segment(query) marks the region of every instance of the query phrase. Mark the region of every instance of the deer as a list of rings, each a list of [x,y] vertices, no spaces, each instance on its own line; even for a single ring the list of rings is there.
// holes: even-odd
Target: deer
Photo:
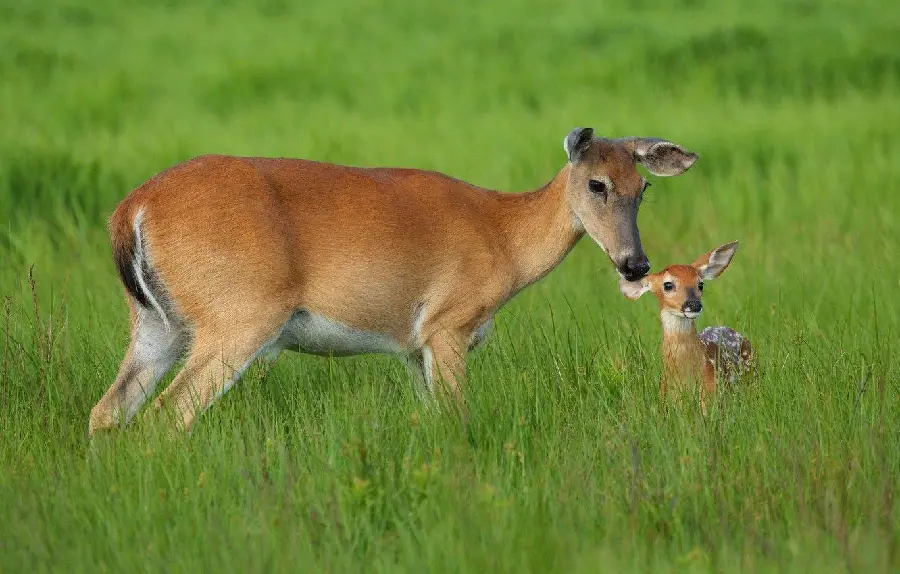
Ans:
[[[701,409],[705,413],[708,398],[716,391],[720,383],[734,384],[738,379],[752,374],[756,367],[755,352],[749,340],[732,328],[725,326],[707,327],[698,333],[695,322],[702,310],[701,300],[704,290],[704,283],[720,276],[729,265],[738,247],[738,241],[733,241],[702,255],[689,265],[675,264],[637,280],[619,279],[620,292],[630,300],[638,300],[644,293],[651,292],[657,297],[662,333],[663,371],[660,380],[660,396],[665,397],[670,387],[677,392],[691,391],[693,385],[698,384]]]
[[[90,413],[88,434],[125,427],[154,393],[157,383],[182,358],[182,367],[144,415],[163,409],[174,414],[172,432],[190,431],[196,419],[233,386],[256,359],[275,360],[283,350],[333,357],[378,353],[397,356],[409,366],[425,401],[444,397],[466,417],[464,390],[467,356],[492,333],[494,316],[511,298],[555,268],[586,233],[599,245],[621,277],[636,281],[651,270],[637,227],[638,208],[649,182],[637,169],[638,164],[655,176],[676,176],[688,170],[699,157],[670,140],[640,137],[602,138],[587,127],[573,129],[562,141],[568,160],[549,183],[530,191],[506,193],[483,188],[435,171],[406,168],[357,167],[304,159],[200,155],[163,170],[130,192],[114,209],[108,223],[113,258],[130,311],[131,339],[115,380]]]

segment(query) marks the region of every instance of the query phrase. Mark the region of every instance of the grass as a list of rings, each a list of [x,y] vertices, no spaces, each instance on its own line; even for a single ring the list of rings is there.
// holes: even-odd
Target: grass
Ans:
[[[494,2],[414,3],[379,1],[315,3],[212,1],[190,3],[35,0],[27,3],[0,1],[0,345],[0,571],[616,571],[774,571],[885,572],[899,568],[900,376],[896,354],[900,276],[900,147],[895,132],[900,120],[900,9],[873,0],[711,1]],[[518,191],[547,182],[563,163],[562,138],[575,125],[592,125],[600,134],[666,136],[699,153],[702,159],[683,177],[656,181],[639,221],[653,266],[685,261],[734,238],[742,242],[733,264],[707,291],[702,325],[726,323],[750,336],[765,368],[757,384],[726,395],[705,420],[684,405],[665,412],[656,401],[659,330],[652,303],[625,301],[599,249],[585,240],[555,272],[520,295],[498,315],[497,333],[470,361],[471,428],[466,436],[452,422],[422,413],[401,364],[383,356],[332,360],[299,355],[284,356],[268,371],[258,366],[202,419],[192,438],[168,443],[159,428],[141,424],[94,442],[86,440],[87,413],[113,379],[127,340],[127,315],[108,248],[104,219],[128,190],[177,161],[206,152],[307,157],[350,164],[428,167],[489,187]]]

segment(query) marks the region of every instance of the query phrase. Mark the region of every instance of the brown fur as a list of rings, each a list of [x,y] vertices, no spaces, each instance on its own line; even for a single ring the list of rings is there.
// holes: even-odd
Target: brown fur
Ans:
[[[173,325],[172,348],[191,347],[185,366],[155,403],[177,405],[185,427],[223,391],[223,380],[234,377],[299,308],[358,330],[381,334],[395,341],[412,356],[426,348],[432,353],[434,373],[461,409],[466,353],[478,328],[515,294],[553,269],[587,230],[599,234],[613,262],[642,251],[635,221],[643,180],[635,166],[642,159],[630,140],[592,140],[586,157],[567,164],[550,183],[534,191],[514,195],[489,191],[439,173],[411,169],[357,168],[297,159],[246,158],[216,155],[197,157],[164,171],[136,189],[117,206],[109,222],[118,267],[127,269],[129,246],[135,245],[134,221],[140,211],[146,269],[152,272],[152,291]],[[152,391],[159,373],[146,374],[138,381],[134,373],[146,367],[134,350],[140,320],[153,320],[151,308],[124,279],[132,311],[133,339],[116,381],[91,413],[90,432],[125,423]],[[586,180],[599,174],[611,178],[615,188],[609,199],[634,211],[591,204]],[[666,176],[684,172],[697,157],[666,141],[680,165]],[[414,330],[417,313],[424,308],[419,331]],[[648,148],[661,140],[646,140]],[[631,217],[633,230],[623,223]]]
[[[671,265],[636,282],[620,282],[620,288],[627,297],[635,299],[648,290],[656,296],[663,329],[662,351],[664,364],[660,384],[660,395],[664,398],[670,389],[682,392],[699,389],[702,409],[706,409],[706,397],[715,392],[720,382],[733,380],[751,370],[756,359],[750,342],[738,333],[726,327],[708,328],[698,335],[694,316],[687,316],[685,306],[690,300],[700,304],[703,279],[709,280],[719,276],[728,267],[737,245],[735,241],[706,253],[690,265]],[[717,331],[722,332],[724,338],[721,342],[711,335]],[[667,282],[673,285],[671,292],[664,289]],[[733,349],[723,346],[732,343],[737,347]]]

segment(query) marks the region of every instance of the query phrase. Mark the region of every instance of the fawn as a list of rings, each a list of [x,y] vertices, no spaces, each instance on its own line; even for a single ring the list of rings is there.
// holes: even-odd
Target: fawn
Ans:
[[[697,333],[695,321],[702,309],[701,300],[705,281],[718,277],[729,265],[738,245],[736,241],[717,248],[703,255],[690,265],[673,265],[636,281],[619,280],[620,291],[631,300],[635,300],[648,291],[654,292],[658,300],[663,337],[664,368],[660,383],[660,395],[665,397],[668,387],[687,388],[689,382],[700,383],[701,408],[705,411],[706,406],[705,395],[715,392],[718,382],[732,383],[740,377],[753,371],[755,367],[755,353],[749,341],[733,329],[723,326],[708,327]]]

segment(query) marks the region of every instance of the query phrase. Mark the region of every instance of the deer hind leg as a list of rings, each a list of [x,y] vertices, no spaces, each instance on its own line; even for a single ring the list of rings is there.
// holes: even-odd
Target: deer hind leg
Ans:
[[[153,393],[159,381],[182,355],[186,341],[186,335],[181,325],[166,325],[155,311],[136,306],[129,300],[132,325],[131,340],[115,380],[101,399],[92,409],[89,422],[89,434],[92,435],[99,430],[114,428],[128,423]]]
[[[169,386],[157,398],[154,404],[156,410],[165,407],[172,407],[177,412],[185,431],[189,431],[198,416],[236,384],[247,368],[260,356],[277,357],[277,340],[282,323],[273,328],[273,322],[257,323],[257,328],[246,329],[246,324],[239,330],[229,330],[211,326],[195,330],[193,349],[184,366]]]

